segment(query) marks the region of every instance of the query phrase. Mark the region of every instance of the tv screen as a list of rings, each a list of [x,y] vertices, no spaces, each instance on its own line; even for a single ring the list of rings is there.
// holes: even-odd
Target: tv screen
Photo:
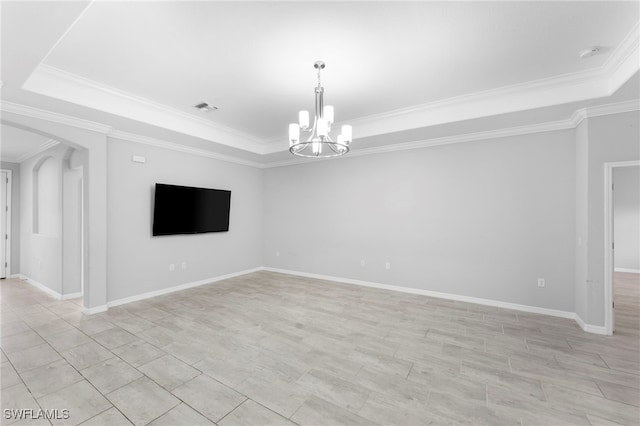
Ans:
[[[229,228],[229,220],[231,191],[225,190],[190,187],[156,183],[153,216],[153,227],[152,232],[153,236],[218,232],[226,232]]]

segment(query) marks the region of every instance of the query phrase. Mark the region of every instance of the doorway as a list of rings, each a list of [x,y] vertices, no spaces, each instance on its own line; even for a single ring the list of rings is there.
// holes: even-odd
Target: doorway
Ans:
[[[609,163],[605,165],[605,328],[608,335],[615,334],[633,336],[640,336],[640,177],[640,161],[629,161],[625,162]]]
[[[0,279],[4,279],[10,277],[11,273],[10,267],[11,263],[11,204],[11,170],[1,170],[0,173],[0,229]]]

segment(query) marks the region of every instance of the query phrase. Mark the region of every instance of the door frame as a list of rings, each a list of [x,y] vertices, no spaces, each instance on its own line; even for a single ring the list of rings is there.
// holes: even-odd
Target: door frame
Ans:
[[[604,164],[604,302],[605,324],[605,332],[608,336],[613,334],[615,321],[613,304],[614,296],[613,273],[614,275],[613,224],[613,173],[614,169],[622,167],[640,166],[640,160],[630,161],[610,162]]]
[[[6,225],[6,233],[7,237],[5,241],[5,261],[7,265],[5,269],[6,273],[6,278],[11,278],[11,256],[12,220],[11,214],[12,210],[12,170],[8,169],[0,169],[0,171],[7,173],[6,192],[5,196],[7,200]]]

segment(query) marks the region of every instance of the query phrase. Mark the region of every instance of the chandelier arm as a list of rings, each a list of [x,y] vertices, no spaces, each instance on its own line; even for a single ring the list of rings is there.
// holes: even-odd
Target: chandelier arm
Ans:
[[[316,136],[316,132],[317,120],[314,119],[314,123],[312,127],[309,130],[310,133],[306,143],[311,143],[313,140],[315,134]]]
[[[327,144],[332,151],[337,154],[339,154],[339,151],[334,148],[334,145],[336,144]]]

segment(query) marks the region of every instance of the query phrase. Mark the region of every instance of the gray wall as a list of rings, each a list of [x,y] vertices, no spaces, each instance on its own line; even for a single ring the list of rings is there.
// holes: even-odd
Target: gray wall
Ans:
[[[108,281],[107,301],[112,301],[262,266],[262,199],[261,170],[254,168],[110,138],[108,145]],[[230,231],[225,233],[152,237],[152,193],[155,183],[163,183],[231,190]],[[135,163],[130,160],[134,154],[146,157],[146,164]],[[169,272],[169,263],[175,264],[175,271]],[[182,261],[187,263],[187,269],[181,269]]]
[[[574,131],[568,130],[407,151],[268,169],[264,172],[264,262],[266,266],[495,300],[574,312],[575,202],[576,148]],[[546,278],[547,288],[537,288],[538,277]],[[385,262],[390,262],[391,270],[385,269]]]
[[[600,326],[604,326],[604,184],[604,165],[608,162],[628,161],[640,159],[640,113],[636,112],[625,113],[589,118],[588,122],[587,185],[588,196],[587,215],[588,219],[587,272],[587,318],[582,317],[587,323]]]
[[[62,219],[62,270],[63,294],[81,293],[82,269],[82,227],[83,223],[82,202],[83,178],[82,159],[84,152],[68,148],[62,166],[62,186],[63,190],[62,199],[63,212]]]
[[[615,268],[630,269],[640,272],[640,166],[615,168],[613,177],[615,190],[613,198],[615,255],[614,260]]]
[[[579,317],[583,320],[587,318],[587,292],[588,252],[587,248],[588,242],[588,144],[588,124],[587,120],[583,120],[576,129],[576,175],[575,179],[576,185],[576,192],[575,196],[576,204],[576,220],[575,227],[576,231],[575,240],[575,311]]]
[[[7,162],[2,161],[0,164],[0,169],[12,170],[11,201],[11,266],[11,275],[20,273],[20,164]]]
[[[62,165],[67,147],[60,144],[22,162],[20,167],[21,181],[20,209],[21,213],[20,248],[20,273],[44,285],[59,294],[63,294],[62,274]],[[56,166],[57,181],[50,181],[50,188],[54,188],[58,202],[53,207],[55,211],[44,210],[42,214],[47,217],[47,221],[53,223],[52,227],[46,229],[47,233],[35,232],[34,225],[34,199],[36,195],[34,191],[34,171],[43,159],[48,157]]]

